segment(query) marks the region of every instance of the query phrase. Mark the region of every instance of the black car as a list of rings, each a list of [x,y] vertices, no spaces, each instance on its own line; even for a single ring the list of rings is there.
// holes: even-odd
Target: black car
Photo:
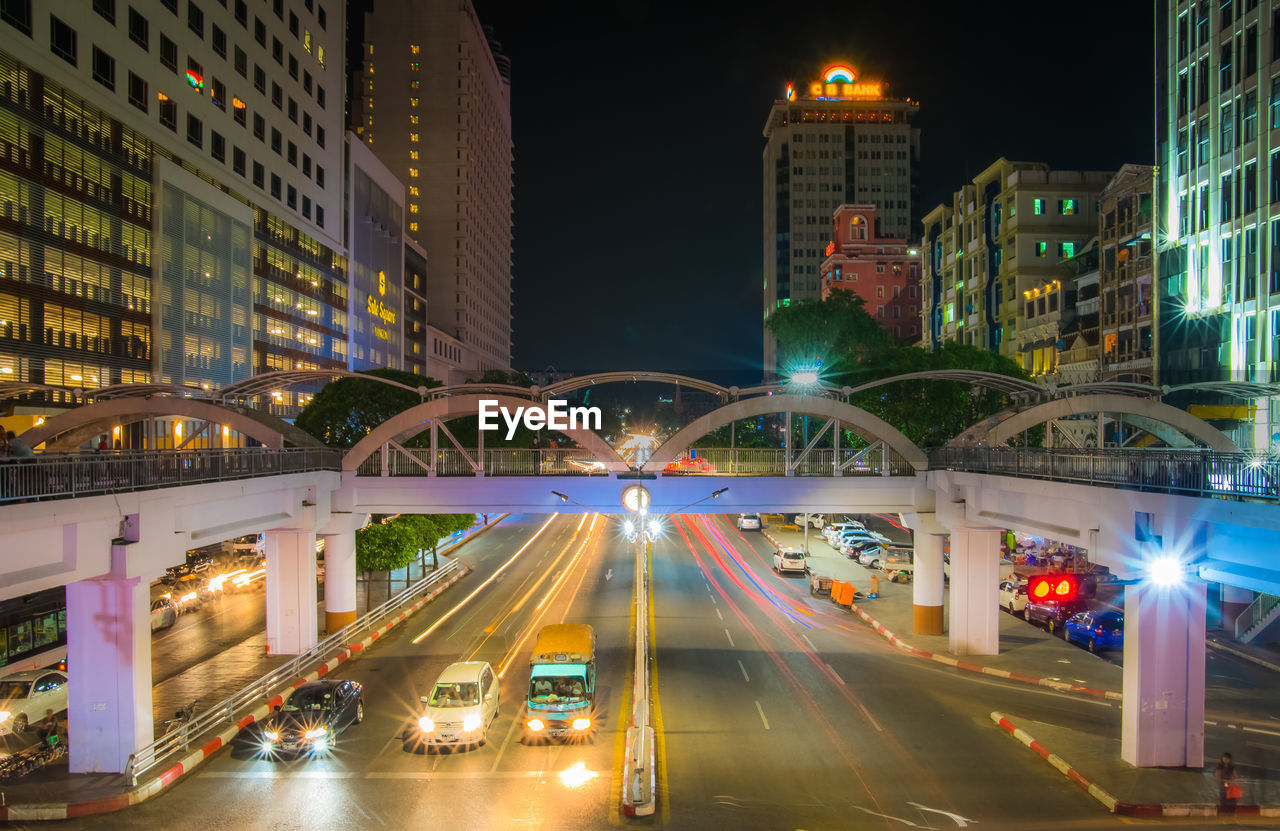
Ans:
[[[294,756],[306,753],[325,753],[333,748],[337,734],[350,725],[360,723],[364,718],[363,686],[355,681],[319,680],[300,685],[261,725],[262,751],[270,755]]]
[[[1026,621],[1043,625],[1051,632],[1061,629],[1066,620],[1078,613],[1088,609],[1087,603],[1082,600],[1059,601],[1051,600],[1036,600],[1028,598],[1024,611]]]

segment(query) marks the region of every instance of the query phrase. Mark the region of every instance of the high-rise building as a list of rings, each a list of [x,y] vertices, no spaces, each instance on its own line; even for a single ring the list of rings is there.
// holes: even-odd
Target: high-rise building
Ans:
[[[1097,232],[1097,196],[1112,174],[1104,172],[1052,171],[1043,163],[1010,161],[1000,158],[953,195],[950,205],[938,205],[924,217],[924,243],[922,343],[929,348],[952,340],[1005,354],[1036,376],[1056,373],[1064,281],[1071,275],[1062,262],[1074,257]]]
[[[764,321],[776,310],[802,299],[819,299],[821,292],[820,273],[833,210],[843,203],[874,204],[878,220],[875,236],[906,239],[918,234],[919,207],[916,195],[921,131],[911,124],[920,106],[910,99],[889,98],[886,82],[862,78],[848,65],[831,65],[824,70],[821,79],[805,84],[787,84],[783,97],[774,102],[764,129],[763,180],[764,223],[763,236]],[[776,344],[766,328],[764,336],[764,372],[777,373]]]
[[[874,205],[856,205],[844,204],[835,210],[831,240],[825,248],[826,257],[820,268],[822,283],[821,296],[825,300],[832,291],[849,291],[862,297],[866,309],[886,331],[903,340],[913,343],[918,340],[920,332],[920,250],[904,238],[884,238],[876,235],[876,209]]]
[[[277,369],[340,369],[348,366],[349,278],[342,217],[344,209],[342,4],[299,0],[266,3],[153,0],[86,2],[79,0],[5,0],[0,12],[0,379],[88,389],[146,380],[214,390],[258,372]],[[296,411],[299,394],[285,390],[274,401],[285,413]],[[64,403],[55,391],[41,401]]]
[[[1154,351],[1154,319],[1157,291],[1153,278],[1153,202],[1154,172],[1151,166],[1126,164],[1102,190],[1099,203],[1099,289],[1098,332],[1100,344],[1100,379],[1147,383],[1155,382]]]
[[[1275,61],[1280,58],[1280,24],[1269,5],[1245,0],[1164,1],[1156,4],[1156,60],[1157,278],[1160,289],[1156,320],[1160,384],[1169,386],[1229,380],[1267,382],[1280,380],[1280,189],[1280,154],[1275,133],[1280,126],[1280,82],[1275,79]],[[1280,398],[1258,400],[1251,427],[1242,425],[1237,439],[1263,448],[1280,440]]]
[[[406,235],[426,252],[430,269],[425,282],[427,322],[474,351],[477,375],[488,369],[509,369],[511,353],[512,184],[513,151],[510,112],[510,64],[489,31],[481,24],[470,0],[378,0],[366,14],[359,82],[352,82],[351,126],[407,187]]]

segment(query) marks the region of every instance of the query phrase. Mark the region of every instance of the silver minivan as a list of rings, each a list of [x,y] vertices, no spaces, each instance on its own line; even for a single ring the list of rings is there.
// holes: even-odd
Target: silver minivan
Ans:
[[[429,695],[419,697],[423,707],[422,713],[405,738],[406,749],[413,749],[418,746],[452,745],[477,746],[486,742],[488,728],[499,713],[500,698],[498,681],[490,664],[486,662],[472,661],[452,663],[438,677]]]

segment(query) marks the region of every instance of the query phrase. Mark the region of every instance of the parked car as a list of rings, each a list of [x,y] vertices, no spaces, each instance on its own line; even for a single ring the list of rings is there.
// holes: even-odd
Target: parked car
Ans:
[[[1044,600],[1037,601],[1028,598],[1024,610],[1024,616],[1028,622],[1040,624],[1044,626],[1051,632],[1061,628],[1067,619],[1080,612],[1088,610],[1085,601],[1079,600],[1066,601]]]
[[[1028,601],[1026,583],[1014,580],[1002,580],[999,585],[1000,606],[1010,613],[1015,615],[1023,613]]]
[[[816,529],[822,529],[826,524],[826,516],[823,514],[809,514],[809,524]]]
[[[178,612],[176,605],[167,597],[160,597],[153,601],[150,608],[150,628],[152,632],[171,627],[176,623]]]
[[[773,569],[779,574],[790,572],[803,574],[808,570],[806,557],[804,552],[794,547],[784,547],[776,550],[773,556]]]
[[[1107,649],[1118,649],[1123,647],[1123,613],[1112,611],[1087,611],[1078,613],[1067,620],[1063,625],[1064,637],[1069,641],[1074,641],[1085,645],[1090,652],[1097,653]]]
[[[865,531],[866,529],[862,523],[850,520],[846,520],[825,526],[822,530],[823,535],[829,540],[837,539],[844,530],[851,529]]]
[[[682,458],[670,462],[664,469],[664,474],[710,474],[716,473],[716,468],[703,458]]]
[[[11,734],[23,734],[31,723],[40,721],[50,708],[57,714],[67,709],[67,676],[63,672],[43,669],[15,673],[0,679],[0,735]]]
[[[495,673],[489,663],[480,661],[451,663],[438,677],[429,696],[419,698],[424,707],[421,717],[409,728],[404,740],[405,750],[411,750],[436,745],[459,745],[476,746],[487,741],[487,730],[500,711],[500,692]]]
[[[843,554],[851,559],[858,560],[863,552],[879,549],[882,547],[879,543],[873,540],[862,540],[858,541],[853,541],[842,545],[840,549]]]
[[[761,516],[757,513],[751,513],[749,514],[738,514],[737,524],[738,530],[762,530]]]
[[[878,545],[872,548],[865,548],[858,553],[857,560],[860,564],[873,569],[878,568],[881,561],[884,555],[884,549]]]
[[[364,717],[363,686],[355,681],[333,680],[319,680],[302,684],[263,722],[261,731],[263,751],[273,755],[296,756],[305,753],[324,753],[333,749],[337,735],[351,725],[361,723]]]

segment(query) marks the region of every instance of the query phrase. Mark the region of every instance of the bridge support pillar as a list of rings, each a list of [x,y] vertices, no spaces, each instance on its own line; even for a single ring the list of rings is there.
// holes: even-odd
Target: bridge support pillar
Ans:
[[[913,633],[927,635],[941,635],[944,631],[944,581],[943,536],[926,533],[916,533],[915,538],[913,582]]]
[[[325,631],[332,634],[356,620],[356,552],[354,531],[324,535],[325,547]]]
[[[266,646],[269,655],[298,654],[315,645],[318,637],[315,533],[311,531],[289,530],[271,530],[265,533],[267,566],[266,583]]]
[[[951,537],[950,580],[950,651],[956,655],[993,655],[999,652],[999,599],[998,595],[999,573],[999,530],[992,528],[973,528],[962,526],[953,530]]]
[[[1126,590],[1122,719],[1122,759],[1136,766],[1183,766],[1198,769],[1204,765],[1205,648],[1206,587],[1203,582],[1194,580],[1173,586],[1162,586],[1145,581]]]
[[[132,752],[153,742],[150,606],[150,584],[140,577],[122,577],[125,546],[112,546],[113,571],[104,577],[80,581],[66,585],[68,665],[71,669],[68,689],[69,769],[72,773],[124,773]],[[40,712],[32,721],[44,716]]]

